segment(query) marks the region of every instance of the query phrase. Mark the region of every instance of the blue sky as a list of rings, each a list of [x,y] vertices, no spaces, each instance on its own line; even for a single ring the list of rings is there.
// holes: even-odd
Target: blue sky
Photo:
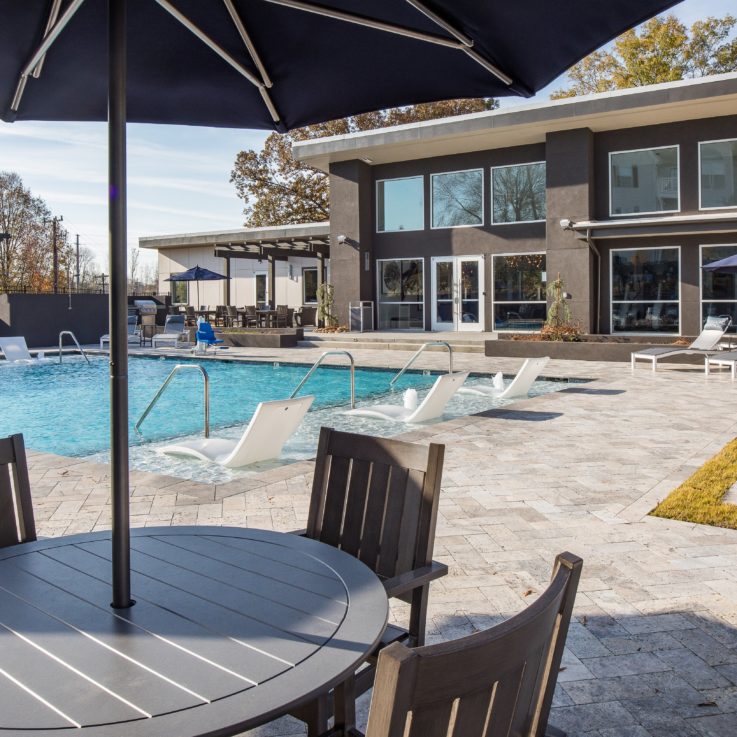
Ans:
[[[237,151],[260,147],[267,133],[258,131],[130,124],[128,128],[129,221],[128,225],[129,245],[136,245],[140,236],[237,228],[243,225],[243,203],[237,196],[229,178]],[[43,123],[22,122],[11,124],[0,123],[0,170],[17,172],[34,194],[43,198],[55,214],[63,214],[65,226],[72,235],[80,234],[80,243],[91,248],[96,254],[100,265],[106,268],[107,218],[106,204],[107,145],[105,124]],[[700,18],[736,13],[735,0],[685,0],[671,11],[688,24]],[[540,93],[533,101],[544,99],[565,82],[559,79]],[[507,98],[503,104],[521,104],[514,98]]]

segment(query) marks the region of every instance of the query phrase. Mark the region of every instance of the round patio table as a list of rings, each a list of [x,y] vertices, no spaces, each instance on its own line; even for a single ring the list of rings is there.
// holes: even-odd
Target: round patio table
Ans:
[[[282,715],[344,681],[376,646],[386,625],[388,606],[384,588],[373,572],[356,559],[328,545],[294,535],[261,530],[220,527],[172,527],[133,529],[131,545],[133,607],[124,610],[110,608],[110,532],[78,535],[23,544],[0,550],[0,732],[4,735],[59,737],[69,731],[94,737],[184,737],[237,734]]]

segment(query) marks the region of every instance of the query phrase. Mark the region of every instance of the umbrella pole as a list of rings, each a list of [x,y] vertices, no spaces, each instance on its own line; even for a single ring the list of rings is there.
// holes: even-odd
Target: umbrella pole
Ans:
[[[112,607],[125,608],[133,605],[130,595],[129,459],[128,454],[128,370],[127,317],[126,134],[126,0],[108,0],[109,106],[108,115],[109,175],[109,255],[110,277],[109,312],[110,326],[110,379],[111,423],[110,427],[112,522]]]

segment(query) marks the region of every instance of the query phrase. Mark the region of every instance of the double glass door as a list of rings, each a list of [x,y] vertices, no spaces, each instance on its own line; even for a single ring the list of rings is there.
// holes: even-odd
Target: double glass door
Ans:
[[[432,329],[438,331],[482,331],[484,322],[483,310],[484,278],[484,262],[482,256],[456,256],[432,258]]]

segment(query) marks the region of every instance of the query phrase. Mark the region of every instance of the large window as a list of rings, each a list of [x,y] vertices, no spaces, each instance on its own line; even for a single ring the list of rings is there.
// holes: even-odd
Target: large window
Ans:
[[[432,213],[432,228],[438,228],[483,225],[483,170],[471,170],[436,174],[431,175]]]
[[[188,304],[188,282],[170,282],[170,291],[172,302],[172,304]]]
[[[314,267],[302,268],[303,300],[303,305],[316,304],[317,302],[317,280],[318,270]]]
[[[702,271],[701,291],[702,325],[708,317],[730,315],[732,319],[731,332],[737,332],[737,275],[729,273]],[[705,265],[737,254],[737,244],[727,245],[701,246],[701,266]]]
[[[679,184],[679,146],[672,146],[610,153],[610,215],[649,214],[678,211],[680,207]]]
[[[494,330],[528,331],[540,330],[545,322],[547,314],[546,297],[546,257],[544,253],[527,253],[529,254],[497,255],[493,257],[493,280],[494,284],[493,301]]]
[[[420,259],[377,260],[378,296],[378,329],[424,328],[424,260]]]
[[[492,205],[492,224],[543,221],[546,216],[546,166],[544,162],[495,167],[491,171]]]
[[[680,251],[679,247],[657,248],[611,250],[611,332],[656,333],[679,333],[680,327],[679,293]]]
[[[384,232],[415,230],[424,230],[424,184],[422,176],[408,178],[381,180],[377,182],[377,231]]]
[[[269,302],[267,273],[263,272],[257,272],[255,275],[255,295],[257,307],[262,308],[268,307]]]
[[[704,142],[699,144],[700,198],[700,208],[705,209],[711,209],[737,207],[737,139],[720,141]]]

